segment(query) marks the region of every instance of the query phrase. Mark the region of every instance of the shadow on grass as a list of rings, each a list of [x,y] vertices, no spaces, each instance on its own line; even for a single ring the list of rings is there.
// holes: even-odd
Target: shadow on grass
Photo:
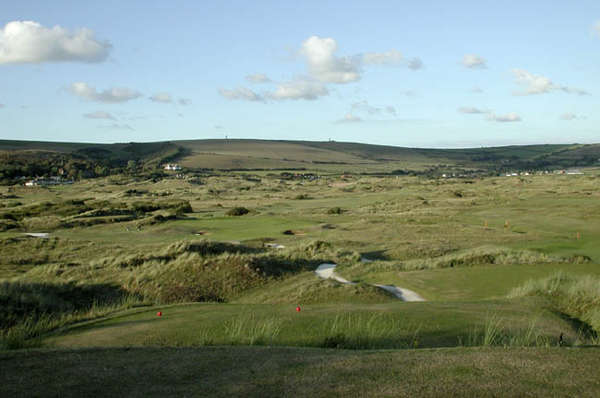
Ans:
[[[570,325],[575,332],[581,337],[586,340],[593,340],[598,339],[598,334],[592,327],[592,326],[581,320],[577,318],[571,316],[565,313],[556,310],[552,312],[558,316]]]
[[[0,329],[6,329],[26,319],[37,318],[43,315],[61,315],[90,309],[94,306],[115,304],[131,297],[131,293],[116,285],[106,283],[102,284],[83,284],[65,283],[61,284],[16,282],[2,282],[0,286]]]

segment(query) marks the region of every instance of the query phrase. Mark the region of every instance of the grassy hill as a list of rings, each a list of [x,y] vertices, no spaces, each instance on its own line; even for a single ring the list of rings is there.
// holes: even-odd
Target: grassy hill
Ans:
[[[400,170],[407,171],[420,171],[437,168],[442,171],[462,169],[498,172],[505,170],[578,167],[598,165],[600,157],[600,144],[580,145],[535,145],[458,149],[441,149],[411,148],[340,142],[281,141],[244,139],[234,140],[222,140],[212,139],[146,143],[92,144],[0,140],[0,159],[18,159],[26,156],[31,160],[36,157],[62,156],[62,163],[75,159],[115,168],[124,167],[132,160],[144,165],[145,169],[154,168],[167,161],[176,160],[188,169],[241,170],[305,169],[311,171],[342,173],[388,173]]]

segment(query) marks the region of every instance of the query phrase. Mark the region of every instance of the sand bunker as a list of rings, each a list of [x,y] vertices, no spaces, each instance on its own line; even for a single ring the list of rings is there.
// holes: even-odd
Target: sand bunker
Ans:
[[[425,299],[415,292],[408,289],[397,287],[393,285],[385,285],[375,284],[374,286],[385,290],[391,293],[400,300],[408,302],[425,301]],[[318,277],[325,279],[332,279],[344,284],[356,284],[338,276],[334,271],[337,264],[329,263],[320,264],[315,271]]]

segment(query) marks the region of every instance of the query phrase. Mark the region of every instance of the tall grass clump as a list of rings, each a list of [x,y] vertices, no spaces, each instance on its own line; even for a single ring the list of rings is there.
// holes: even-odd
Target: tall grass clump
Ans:
[[[581,255],[575,255],[568,257],[553,256],[548,254],[530,250],[518,250],[506,248],[490,246],[484,246],[476,248],[458,251],[432,258],[430,257],[408,260],[403,262],[382,264],[379,266],[392,270],[407,270],[405,271],[474,266],[479,265],[500,265],[523,264],[562,263],[586,263],[592,261],[589,257]]]
[[[415,348],[419,346],[420,325],[414,324],[407,324],[400,319],[388,314],[367,314],[339,313],[332,319],[323,323],[320,334],[325,336],[318,345],[325,348],[360,349],[391,348]]]
[[[253,315],[243,315],[230,320],[225,323],[225,335],[227,339],[227,343],[233,345],[272,345],[281,331],[281,320],[273,317],[263,319],[259,319]]]
[[[140,306],[149,305],[136,296],[128,295],[116,301],[109,303],[102,303],[94,301],[90,307],[68,312],[33,312],[17,319],[13,319],[13,323],[3,323],[0,328],[0,349],[17,349],[38,347],[42,346],[42,340],[43,336],[51,332],[77,322],[82,322],[106,316],[113,313]]]
[[[506,327],[506,321],[496,314],[488,314],[483,325],[470,330],[466,338],[459,336],[459,345],[470,346],[482,346],[527,347],[548,347],[551,343],[551,339],[542,333],[542,330],[538,327],[536,319],[532,320],[526,328],[514,330]]]
[[[593,330],[593,334],[595,337],[600,330],[600,277],[589,275],[570,275],[564,272],[558,272],[546,278],[535,280],[530,280],[520,287],[513,290],[508,297],[515,298],[529,296],[540,296],[548,299],[553,306],[559,311],[571,317],[579,320],[590,326]]]

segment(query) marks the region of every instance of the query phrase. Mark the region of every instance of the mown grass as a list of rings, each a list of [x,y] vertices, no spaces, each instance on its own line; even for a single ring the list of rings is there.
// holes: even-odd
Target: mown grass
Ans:
[[[575,275],[600,275],[600,266],[595,263],[571,264],[572,263],[543,264],[486,265],[413,271],[377,271],[378,263],[367,263],[351,267],[341,268],[338,273],[349,280],[360,281],[364,283],[383,283],[392,284],[410,289],[417,292],[427,300],[444,301],[482,300],[502,298],[509,294],[511,290],[525,283],[529,280],[547,277],[559,271]]]
[[[70,350],[41,350],[0,352],[0,361],[6,365],[0,373],[0,396],[44,396],[49,392],[65,397],[124,395],[134,397],[191,396],[244,397],[317,396],[395,396],[399,397],[498,396],[514,397],[529,396],[563,396],[594,397],[600,395],[600,382],[596,376],[600,361],[599,349],[563,348],[485,348],[425,349],[394,351],[360,351],[278,347],[235,347],[169,348],[125,348]]]
[[[566,344],[582,344],[578,328],[558,314],[544,309],[543,301],[529,299],[517,301],[506,300],[487,302],[437,303],[403,303],[396,301],[383,304],[271,304],[266,305],[244,304],[195,304],[160,307],[145,311],[116,315],[107,319],[72,327],[59,335],[49,337],[43,342],[51,346],[66,347],[159,345],[164,346],[187,346],[247,344],[273,345],[363,349],[404,349],[414,347],[438,347],[480,345],[524,346],[537,345],[557,345],[561,333]],[[495,328],[501,337],[480,341],[490,323],[490,316],[499,321]],[[161,318],[156,315],[157,311],[163,312]],[[235,329],[242,334],[231,333]],[[294,310],[299,305],[301,312]]]

